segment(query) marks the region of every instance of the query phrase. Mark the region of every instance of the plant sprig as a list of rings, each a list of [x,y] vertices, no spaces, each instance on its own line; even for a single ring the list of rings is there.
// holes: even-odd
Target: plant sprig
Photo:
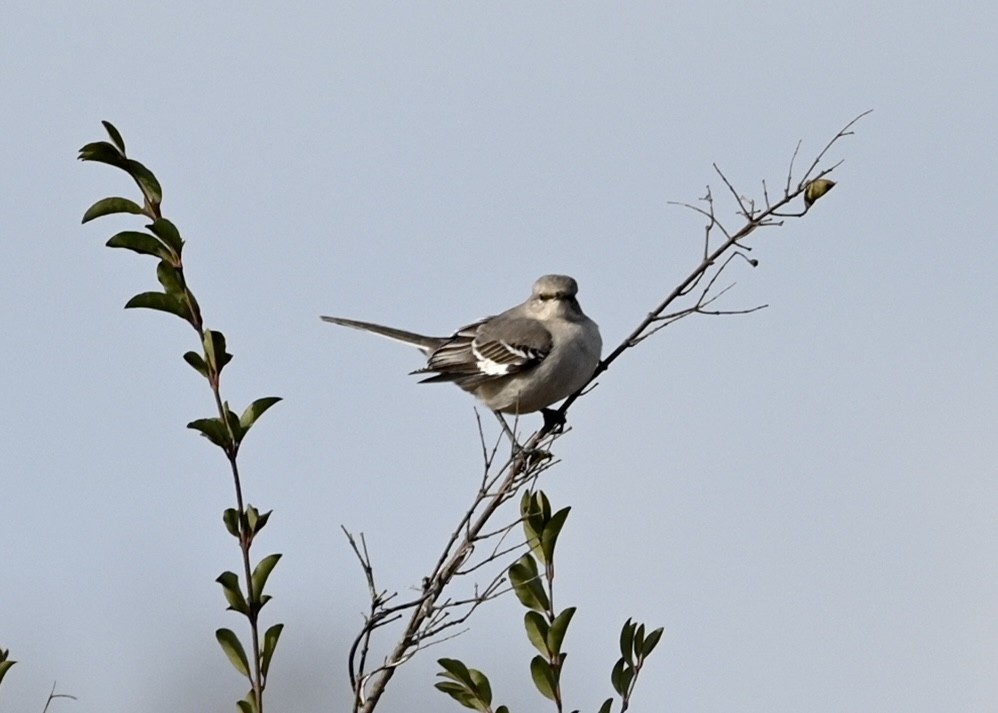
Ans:
[[[232,359],[222,332],[206,328],[199,304],[185,277],[182,255],[185,242],[176,226],[162,215],[162,187],[153,173],[143,164],[127,156],[125,144],[120,132],[106,120],[103,125],[111,140],[86,144],[79,152],[80,160],[107,164],[123,171],[133,179],[142,196],[142,205],[126,197],[113,196],[98,200],[85,211],[82,223],[107,215],[123,213],[143,216],[152,221],[144,227],[147,231],[124,231],[116,233],[106,243],[108,247],[125,249],[157,258],[156,277],[162,289],[137,294],[127,301],[124,308],[145,308],[173,314],[188,323],[198,335],[199,351],[188,351],[183,356],[184,361],[208,381],[218,415],[193,420],[186,425],[222,450],[229,464],[235,491],[236,507],[224,511],[223,521],[227,531],[238,540],[241,552],[243,577],[227,570],[218,577],[229,609],[247,618],[250,627],[252,658],[248,655],[238,636],[227,627],[216,630],[216,639],[236,670],[250,681],[250,692],[236,703],[242,713],[263,713],[263,693],[271,662],[284,624],[273,624],[261,637],[258,614],[271,597],[264,592],[265,583],[282,555],[271,554],[252,565],[251,548],[254,539],[268,522],[271,511],[262,513],[244,500],[237,458],[242,441],[261,415],[281,399],[277,397],[257,398],[238,415],[221,395],[221,372]]]

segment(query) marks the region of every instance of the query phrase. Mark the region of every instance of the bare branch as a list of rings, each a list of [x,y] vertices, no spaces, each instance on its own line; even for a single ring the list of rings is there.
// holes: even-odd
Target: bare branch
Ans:
[[[419,596],[404,603],[388,606],[391,596],[377,590],[369,557],[361,537],[361,547],[347,534],[368,580],[372,609],[350,652],[350,676],[355,695],[354,711],[372,713],[397,668],[420,650],[440,641],[439,634],[463,623],[482,604],[509,591],[501,561],[515,554],[524,544],[503,547],[504,540],[520,521],[518,514],[503,525],[487,529],[497,512],[523,488],[532,488],[541,474],[557,463],[550,450],[566,430],[537,430],[522,445],[516,435],[518,420],[511,427],[500,416],[499,421],[512,449],[508,459],[501,466],[495,461],[503,435],[489,449],[479,414],[475,412],[484,467],[479,487],[472,502],[453,529],[429,575],[423,578]],[[742,315],[766,308],[766,304],[737,309],[712,308],[735,284],[718,289],[719,279],[736,259],[755,267],[758,262],[745,254],[753,248],[744,242],[758,229],[783,225],[783,218],[805,215],[783,211],[803,192],[812,173],[821,178],[837,168],[841,161],[814,174],[826,154],[836,142],[852,133],[851,128],[869,111],[854,118],[827,143],[794,189],[793,173],[801,142],[794,149],[783,197],[770,196],[766,182],[762,181],[763,210],[754,199],[742,196],[715,163],[714,168],[735,202],[744,223],[736,230],[729,230],[719,219],[710,185],[701,201],[705,206],[674,202],[706,218],[701,260],[599,364],[588,382],[559,406],[558,413],[564,415],[574,402],[597,384],[597,378],[625,352],[664,327],[690,315]],[[380,666],[369,672],[364,671],[372,631],[400,618],[406,619],[400,635]],[[489,564],[498,568],[488,585],[467,596],[453,596],[445,591],[460,576],[484,571]],[[475,544],[496,538],[490,552],[476,553]],[[695,293],[694,305],[675,309],[676,302]]]
[[[715,171],[720,177],[734,198],[739,207],[739,214],[750,220],[754,217],[754,212],[745,206],[743,197],[738,193],[716,163],[712,164]]]
[[[854,118],[843,127],[826,145],[818,154],[803,176],[798,185],[798,190],[803,189],[808,181],[811,174],[814,171],[826,154],[836,142],[845,137],[855,134],[851,129],[857,122],[874,111],[871,109],[863,112]],[[843,162],[840,161],[820,174],[815,178],[819,178],[833,170]]]

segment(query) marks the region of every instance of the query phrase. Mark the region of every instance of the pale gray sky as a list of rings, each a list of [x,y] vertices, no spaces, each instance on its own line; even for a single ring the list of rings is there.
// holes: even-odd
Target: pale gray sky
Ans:
[[[209,391],[179,357],[197,345],[179,319],[120,308],[133,293],[154,287],[153,261],[102,247],[112,232],[141,225],[128,217],[79,226],[94,199],[132,191],[122,174],[74,159],[80,145],[103,137],[100,119],[112,120],[165,186],[164,208],[186,237],[188,273],[210,325],[225,332],[234,355],[224,392],[237,405],[271,393],[285,397],[250,436],[242,457],[250,502],[276,511],[256,553],[283,552],[266,615],[287,624],[271,675],[270,710],[307,713],[347,707],[345,652],[366,605],[362,578],[338,526],[366,532],[382,586],[403,592],[422,577],[476,486],[481,467],[471,398],[452,387],[420,386],[406,372],[422,364],[415,350],[319,323],[325,312],[440,333],[523,299],[537,275],[559,271],[579,278],[582,302],[612,348],[697,261],[703,221],[667,202],[696,200],[718,162],[745,194],[780,182],[797,139],[808,158],[856,113],[876,109],[837,150],[839,184],[806,219],[756,237],[757,269],[739,268],[726,307],[771,306],[752,316],[687,320],[626,355],[569,414],[574,431],[557,443],[562,463],[542,485],[554,502],[574,506],[559,549],[558,603],[580,607],[566,641],[568,705],[593,711],[608,694],[617,630],[629,615],[668,630],[640,683],[633,711],[998,711],[998,418],[995,163],[998,8],[992,3],[843,3],[435,3],[7,3],[0,9],[3,167],[0,183],[0,394],[0,642],[18,661],[0,688],[0,712],[40,711],[53,681],[80,700],[55,702],[51,713],[228,711],[245,687],[214,642],[214,628],[241,624],[224,606],[215,575],[239,562],[219,515],[233,500],[223,458],[183,425],[212,411]],[[459,656],[492,675],[497,698],[519,712],[551,710],[530,686],[520,607],[512,598],[484,610],[467,635],[422,654],[392,683],[383,711],[461,710],[432,688],[437,656]]]

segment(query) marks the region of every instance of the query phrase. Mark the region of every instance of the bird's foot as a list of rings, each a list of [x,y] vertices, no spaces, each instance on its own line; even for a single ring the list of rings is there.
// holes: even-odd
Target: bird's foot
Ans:
[[[541,409],[544,422],[541,432],[542,436],[551,433],[561,433],[564,429],[566,421],[565,414],[558,410],[546,409]]]

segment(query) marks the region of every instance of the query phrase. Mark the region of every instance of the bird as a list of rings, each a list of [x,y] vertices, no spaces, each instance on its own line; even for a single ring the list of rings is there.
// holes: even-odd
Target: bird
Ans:
[[[597,324],[583,313],[577,299],[578,285],[574,277],[552,274],[536,279],[528,300],[497,315],[484,318],[460,328],[449,337],[433,337],[373,323],[331,316],[320,316],[323,321],[372,333],[416,347],[427,357],[426,366],[409,373],[428,376],[419,383],[451,382],[475,396],[488,408],[498,413],[520,415],[540,411],[545,414],[545,428],[552,413],[548,407],[584,387],[593,376],[601,358],[602,340]]]

